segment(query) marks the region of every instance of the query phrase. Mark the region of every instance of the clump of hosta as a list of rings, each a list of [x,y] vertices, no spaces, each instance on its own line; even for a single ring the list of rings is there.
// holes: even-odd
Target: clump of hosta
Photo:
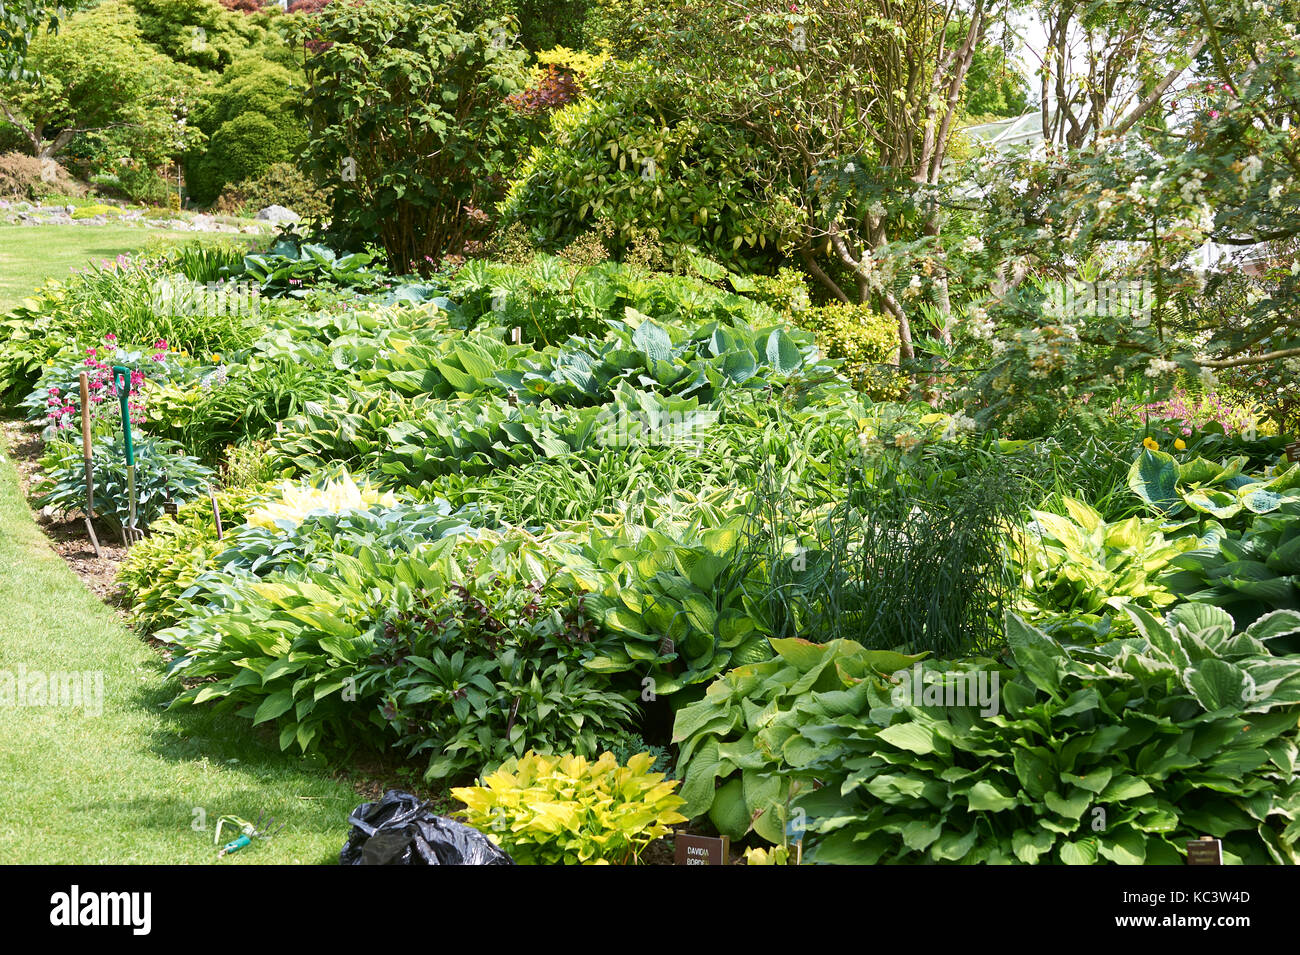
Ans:
[[[687,821],[678,811],[684,800],[674,792],[678,782],[650,769],[654,758],[647,752],[633,756],[621,767],[612,753],[606,752],[593,762],[576,755],[550,756],[529,752],[521,758],[508,760],[498,770],[483,777],[481,786],[452,789],[452,795],[466,804],[468,824],[480,829],[521,864],[634,864],[647,844],[669,833],[671,825]]]
[[[247,521],[249,525],[273,529],[297,525],[312,514],[367,510],[378,507],[395,507],[398,502],[392,492],[382,492],[365,484],[359,485],[346,472],[325,481],[319,488],[308,482],[284,482],[279,489],[279,497],[249,513]]]

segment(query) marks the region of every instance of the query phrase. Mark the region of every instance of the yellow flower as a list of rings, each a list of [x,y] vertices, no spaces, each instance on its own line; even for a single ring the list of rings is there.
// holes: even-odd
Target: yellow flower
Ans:
[[[1181,451],[1186,450],[1186,446],[1185,442],[1181,439],[1176,439],[1174,443],[1175,449]]]
[[[1155,451],[1159,450],[1159,445],[1152,437],[1146,437],[1143,441],[1144,447],[1151,451]]]
[[[213,353],[211,357],[212,361],[217,362],[221,362],[221,355],[218,353]]]

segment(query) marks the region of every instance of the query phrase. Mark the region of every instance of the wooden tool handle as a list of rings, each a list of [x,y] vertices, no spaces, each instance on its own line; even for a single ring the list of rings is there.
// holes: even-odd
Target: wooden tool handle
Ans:
[[[92,458],[91,424],[89,406],[89,388],[88,373],[83,371],[80,376],[81,424],[82,424],[83,446],[84,453],[87,459]]]

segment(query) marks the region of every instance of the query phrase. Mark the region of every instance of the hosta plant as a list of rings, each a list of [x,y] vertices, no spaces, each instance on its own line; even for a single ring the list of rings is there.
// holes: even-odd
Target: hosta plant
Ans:
[[[278,496],[254,509],[247,515],[247,523],[252,526],[285,531],[293,530],[306,516],[324,513],[338,514],[344,512],[396,506],[397,500],[391,492],[380,492],[364,483],[359,487],[346,470],[320,481],[284,482],[278,489]]]
[[[799,734],[800,727],[830,721],[862,704],[870,682],[862,680],[865,675],[883,676],[911,666],[921,657],[868,649],[846,639],[819,645],[800,639],[771,640],[777,656],[769,661],[737,667],[710,685],[703,699],[678,710],[672,739],[680,746],[678,773],[683,779],[683,813],[692,818],[706,815],[718,830],[736,840],[753,831],[770,843],[782,844],[790,820],[791,780],[777,772],[794,754],[786,748],[810,746]]]
[[[842,677],[825,691],[813,686],[801,703],[827,714],[795,724],[768,768],[804,788],[793,808],[806,814],[811,861],[826,863],[1057,863],[1180,864],[1188,841],[1207,835],[1221,839],[1226,863],[1300,862],[1300,784],[1295,777],[1300,706],[1300,659],[1271,654],[1268,642],[1300,629],[1300,613],[1277,611],[1237,634],[1227,612],[1206,605],[1182,605],[1162,620],[1131,607],[1138,636],[1087,649],[1067,650],[1047,635],[1009,614],[1008,633],[1015,666],[999,671],[999,710],[991,716],[951,698],[922,699],[902,685]],[[927,668],[926,680],[952,680]]]
[[[1213,533],[1206,533],[1201,546],[1174,559],[1162,583],[1187,600],[1211,604],[1226,609],[1240,626],[1248,626],[1268,611],[1283,609],[1300,610],[1300,503],[1288,503],[1271,513],[1259,515],[1241,532],[1225,531],[1216,524]]]
[[[546,756],[530,752],[517,759],[509,759],[495,771],[484,775],[479,786],[452,789],[452,795],[465,804],[468,823],[481,830],[521,864],[636,864],[647,844],[669,833],[672,825],[687,821],[678,811],[683,801],[674,791],[678,783],[650,770],[652,758],[648,752],[632,756],[624,767],[608,751],[593,761],[576,755]]]
[[[1198,457],[1180,463],[1168,453],[1147,448],[1134,461],[1129,474],[1129,484],[1135,494],[1157,514],[1169,518],[1205,515],[1238,526],[1253,515],[1270,513],[1286,502],[1300,501],[1300,464],[1275,470],[1279,473],[1251,474],[1242,473],[1249,460],[1243,455],[1221,463]]]
[[[175,442],[138,435],[134,441],[136,513],[137,526],[144,531],[161,515],[167,502],[183,503],[198,497],[215,476],[211,469],[185,454]],[[123,437],[120,432],[113,436],[96,439],[93,444],[94,506],[96,517],[119,529],[128,524],[130,505],[128,471]],[[64,512],[75,510],[84,512],[86,505],[85,465],[80,445],[57,442],[47,448],[45,477],[39,488],[38,505]]]
[[[1198,546],[1197,537],[1191,533],[1172,539],[1166,538],[1159,521],[1135,517],[1107,524],[1098,512],[1084,502],[1065,497],[1060,500],[1068,515],[1041,510],[1030,511],[1032,519],[1016,536],[1011,556],[1022,586],[1021,610],[1045,619],[1057,615],[1099,615],[1122,610],[1130,604],[1156,610],[1175,602],[1175,596],[1158,577],[1176,556]]]

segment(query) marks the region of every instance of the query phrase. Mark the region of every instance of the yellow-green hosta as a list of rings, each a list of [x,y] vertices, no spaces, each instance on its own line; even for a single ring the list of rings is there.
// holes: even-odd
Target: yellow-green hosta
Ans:
[[[280,498],[251,511],[246,523],[275,530],[278,521],[287,521],[297,525],[308,515],[321,512],[338,513],[350,510],[365,510],[377,507],[395,507],[398,499],[390,492],[382,492],[367,485],[358,486],[348,474],[344,473],[338,477],[329,479],[321,488],[302,483],[286,482],[280,486]]]
[[[497,771],[484,775],[481,786],[452,789],[452,795],[466,804],[468,823],[484,832],[521,864],[602,864],[635,862],[644,846],[670,832],[670,825],[687,821],[677,810],[684,802],[674,791],[679,782],[650,771],[653,759],[647,752],[633,756],[621,767],[612,753],[604,752],[595,762],[576,755],[547,756],[530,751],[521,758],[507,761]]]
[[[1037,510],[1031,511],[1032,520],[1015,535],[1016,543],[1011,555],[1023,587],[1022,609],[1032,613],[1099,613],[1121,610],[1131,604],[1152,610],[1165,607],[1177,598],[1157,579],[1175,557],[1202,545],[1195,532],[1170,539],[1164,536],[1161,522],[1134,517],[1107,524],[1098,512],[1082,501],[1062,498],[1068,516]]]

